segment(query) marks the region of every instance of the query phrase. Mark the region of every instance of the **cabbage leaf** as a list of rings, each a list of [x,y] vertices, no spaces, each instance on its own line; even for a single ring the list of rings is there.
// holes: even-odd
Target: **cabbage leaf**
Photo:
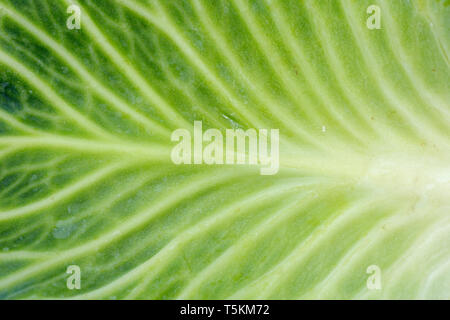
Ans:
[[[450,299],[450,0],[133,0],[0,0],[0,299]],[[275,175],[261,175],[256,165],[175,165],[171,160],[171,133],[178,128],[193,130],[194,121],[201,121],[205,129],[280,129],[280,169]],[[69,288],[69,266],[80,267],[80,288]],[[380,28],[369,28],[372,5],[379,11]],[[80,28],[69,28],[75,9],[79,8]],[[373,276],[378,276],[379,288],[369,287]]]

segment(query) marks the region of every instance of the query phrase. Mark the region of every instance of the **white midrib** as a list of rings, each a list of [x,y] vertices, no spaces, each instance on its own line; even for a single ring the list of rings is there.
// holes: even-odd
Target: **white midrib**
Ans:
[[[365,155],[357,153],[344,153],[337,151],[329,155],[317,153],[286,153],[281,147],[280,156],[280,169],[292,169],[300,171],[309,176],[318,176],[341,179],[348,179],[357,183],[395,192],[421,194],[433,192],[440,194],[444,197],[449,194],[450,172],[450,153],[428,154],[424,151],[422,156],[418,153],[394,152],[375,155]],[[110,140],[106,141],[67,137],[55,135],[45,135],[43,136],[12,136],[0,137],[0,145],[22,149],[27,148],[44,147],[60,149],[69,152],[79,152],[90,153],[108,156],[117,155],[121,162],[130,157],[135,161],[154,162],[171,164],[170,152],[173,145],[160,143],[138,143],[125,140]]]

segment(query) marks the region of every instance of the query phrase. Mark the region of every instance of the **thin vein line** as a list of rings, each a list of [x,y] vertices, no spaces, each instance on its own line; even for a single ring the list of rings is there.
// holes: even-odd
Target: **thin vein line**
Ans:
[[[89,132],[101,137],[109,139],[114,139],[112,135],[100,127],[92,121],[76,110],[76,108],[69,104],[53,90],[49,84],[14,58],[5,52],[0,51],[0,63],[9,68],[17,72],[17,75],[25,80],[33,87],[40,92],[42,97],[46,99],[50,104],[75,121],[75,123]]]
[[[79,60],[63,46],[54,40],[37,26],[11,8],[4,7],[6,15],[22,27],[42,43],[48,47],[70,66],[73,71],[78,74],[80,78],[85,80],[89,84],[90,88],[96,92],[98,96],[107,101],[118,110],[128,115],[137,123],[156,132],[161,135],[166,136],[170,136],[170,131],[166,128],[157,122],[129,107],[127,103],[110,89],[106,87],[92,74],[91,74]]]

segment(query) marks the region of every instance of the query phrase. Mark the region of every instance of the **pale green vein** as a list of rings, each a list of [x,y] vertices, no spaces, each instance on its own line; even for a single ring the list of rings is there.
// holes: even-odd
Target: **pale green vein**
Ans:
[[[102,98],[107,101],[118,110],[128,115],[136,122],[152,130],[161,135],[166,136],[170,136],[170,131],[159,123],[138,112],[132,108],[121,98],[110,89],[106,87],[69,51],[49,36],[37,26],[11,8],[7,8],[3,5],[6,8],[5,13],[19,25],[49,48],[64,61],[70,66],[72,70],[78,74],[89,86],[93,90]]]
[[[264,127],[259,118],[257,118],[245,107],[239,101],[228,89],[222,82],[206,64],[205,62],[185,40],[182,36],[182,34],[173,23],[171,23],[170,17],[162,9],[159,13],[161,14],[157,17],[147,10],[147,8],[133,1],[128,1],[118,0],[121,4],[156,27],[171,38],[180,50],[197,68],[210,82],[210,87],[216,92],[230,102],[235,111],[246,119],[252,124],[258,127]]]
[[[440,246],[445,246],[445,242],[439,241],[439,236],[442,235],[448,237],[450,225],[449,224],[450,219],[444,219],[438,220],[437,218],[437,222],[433,221],[435,223],[430,225],[422,222],[426,228],[421,232],[419,236],[415,237],[414,241],[410,244],[408,249],[403,252],[388,268],[383,268],[383,281],[390,287],[395,287],[396,281],[399,281],[401,274],[405,272],[407,268],[413,268],[414,265],[420,263],[425,264],[421,261],[424,259],[430,259],[436,251],[439,251]],[[369,293],[360,292],[356,295],[358,296],[362,294],[362,297]],[[430,254],[430,258],[426,257]]]
[[[184,39],[183,34],[172,21],[170,17],[165,11],[163,6],[158,7],[162,9],[159,13],[162,17],[156,17],[149,12],[146,8],[132,1],[128,1],[118,0],[126,7],[152,24],[174,41],[175,44],[188,59],[196,66],[198,70],[210,83],[210,88],[221,96],[230,103],[234,111],[247,121],[251,125],[258,128],[265,128],[264,122],[259,118],[244,105],[218,76],[213,72],[211,68],[194,49],[190,46],[188,41]],[[318,139],[311,135],[305,130],[301,128],[296,128],[298,132],[302,131],[302,138],[313,145],[320,147],[323,143]]]
[[[61,155],[63,156],[58,156],[51,160],[46,160],[45,162],[27,163],[20,165],[8,167],[8,173],[14,173],[27,172],[25,171],[31,172],[34,170],[39,170],[52,168],[67,159],[68,155]]]
[[[114,47],[114,46],[96,25],[94,21],[90,17],[86,10],[83,9],[83,25],[86,26],[85,30],[90,35],[91,39],[110,59],[123,74],[125,74],[130,81],[149,102],[157,109],[161,110],[161,114],[168,121],[174,122],[175,125],[188,128],[193,125],[188,122],[153,89],[139,71],[135,69],[130,60],[123,57],[118,48]],[[65,0],[66,4],[72,3],[72,1]]]
[[[82,221],[87,218],[90,218],[89,224],[93,225],[105,218],[105,214],[98,214],[98,212],[106,212],[122,200],[136,192],[140,190],[140,188],[154,179],[158,179],[162,176],[167,174],[167,171],[159,169],[158,171],[152,171],[151,173],[145,174],[140,175],[140,177],[135,179],[133,182],[126,185],[122,185],[120,194],[113,194],[100,201],[96,202],[95,206],[90,206],[88,210],[83,212],[80,212],[77,216],[73,218],[72,223],[76,223]],[[72,235],[72,239],[76,241],[77,237],[80,234],[77,232]],[[96,214],[95,218],[91,217]]]
[[[169,243],[153,257],[145,263],[146,266],[133,276],[144,276],[144,280],[127,295],[126,299],[136,299],[142,294],[148,284],[157,277],[157,274],[163,270],[163,267],[170,263],[172,259],[182,254],[182,252],[186,245],[203,235],[208,233],[214,228],[226,223],[244,214],[243,212],[251,210],[259,207],[267,201],[272,202],[276,201],[292,203],[294,201],[298,201],[307,191],[302,190],[306,187],[313,186],[320,181],[304,182],[284,183],[281,187],[277,186],[263,190],[253,195],[228,206],[217,213],[212,213],[209,218],[184,231]],[[280,195],[283,199],[277,199]],[[295,197],[295,200],[290,199]]]
[[[315,90],[315,95],[320,99],[321,99],[326,111],[327,110],[336,118],[345,130],[348,119],[343,116],[342,112],[335,103],[330,95],[328,90],[319,78],[304,53],[305,50],[300,41],[294,37],[287,23],[287,18],[279,6],[279,2],[276,1],[270,4],[270,12],[279,30],[286,48],[295,60],[298,66],[303,70],[305,77],[310,82],[310,87]],[[389,129],[384,126],[381,128],[371,125],[368,116],[368,109],[369,110],[365,104],[358,103],[357,106],[360,110],[365,110],[366,112],[357,113],[359,117],[364,117],[366,121],[365,122],[369,128],[379,136],[381,135],[382,131]],[[352,101],[339,81],[335,84],[340,90],[346,101]],[[362,136],[366,138],[366,143],[370,143],[367,140],[367,132],[362,132]],[[352,109],[357,111],[358,109],[353,106]]]
[[[194,6],[198,12],[198,16],[211,40],[212,39],[219,49],[220,53],[232,67],[235,70],[244,70],[247,72],[240,72],[236,74],[245,84],[249,88],[253,98],[258,101],[261,105],[265,105],[267,112],[269,112],[273,118],[278,119],[284,124],[287,129],[293,131],[301,137],[305,136],[305,133],[309,138],[310,134],[306,134],[306,131],[299,127],[302,124],[296,123],[293,119],[292,114],[288,114],[287,110],[283,110],[269,93],[255,76],[250,79],[247,75],[248,71],[238,58],[234,52],[230,47],[228,42],[219,30],[215,26],[208,14],[198,0],[194,0]],[[297,96],[292,99],[300,106],[297,101]],[[302,97],[301,101],[306,100],[306,97]],[[274,68],[275,74],[277,74],[277,70]],[[285,80],[282,76],[280,80]],[[308,104],[312,104],[309,100]],[[266,59],[270,62],[269,58]]]
[[[116,154],[125,156],[129,158],[130,155],[141,160],[170,162],[170,146],[163,144],[154,144],[144,143],[138,144],[131,141],[123,140],[116,140],[115,142],[92,140],[73,138],[66,136],[61,136],[53,135],[51,136],[34,137],[24,136],[0,136],[0,145],[7,145],[5,146],[15,145],[28,148],[37,148],[46,147],[73,151],[74,150],[85,153],[103,154],[107,156]]]
[[[63,74],[59,73],[55,70],[47,65],[37,56],[32,53],[26,45],[17,42],[17,40],[9,37],[8,34],[0,34],[0,39],[6,42],[9,46],[14,48],[14,53],[19,53],[15,56],[25,57],[30,60],[31,60],[48,74],[46,77],[59,80],[58,82],[62,83],[69,87],[74,88],[82,91],[84,88],[84,82],[75,82],[70,78]]]
[[[19,231],[9,234],[9,236],[5,236],[1,238],[1,243],[6,244],[7,242],[14,241],[21,237],[25,236],[28,233],[34,230],[38,230],[41,227],[46,227],[47,231],[49,227],[45,225],[47,224],[49,219],[46,217],[42,219],[37,223],[35,224],[30,224],[20,229]],[[10,250],[14,251],[14,248],[12,248],[6,247],[7,249],[5,250]],[[5,248],[5,247],[4,245],[3,248]]]
[[[8,174],[22,173],[21,178],[18,179],[7,187],[0,190],[0,196],[3,196],[7,194],[18,186],[28,177],[27,174],[23,173],[24,172],[28,171],[29,172],[33,170],[40,169],[44,169],[45,167],[41,165],[32,165],[26,164],[28,165],[24,166],[22,171],[20,167],[14,167],[14,170],[10,170],[9,169]],[[59,163],[63,161],[62,158],[61,160],[57,160],[49,161],[47,164],[48,167],[55,166]],[[27,187],[29,188],[34,185],[28,185]]]
[[[142,211],[107,233],[85,244],[66,251],[53,259],[49,259],[41,263],[38,263],[12,274],[5,278],[0,279],[0,288],[8,287],[44,271],[77,258],[100,250],[104,247],[113,244],[146,223],[155,218],[165,210],[171,207],[184,199],[188,199],[197,193],[234,178],[243,176],[243,172],[239,170],[234,171],[231,173],[226,170],[223,170],[213,175],[209,172],[198,176],[194,180],[190,180],[180,185],[177,190],[159,199],[158,203],[150,205],[147,209]]]
[[[257,192],[238,201],[236,201],[217,212],[210,213],[208,217],[183,231],[173,239],[155,255],[134,269],[105,286],[75,298],[80,299],[90,299],[113,293],[113,291],[130,282],[145,277],[145,280],[137,287],[131,291],[127,298],[131,299],[136,296],[157,273],[162,270],[167,263],[173,258],[179,255],[184,246],[195,239],[206,233],[214,227],[218,226],[242,214],[244,211],[261,205],[261,202],[271,201],[278,196],[287,194],[286,193],[298,192],[297,189],[308,184],[304,183],[294,182],[285,184],[281,186],[277,185]]]
[[[248,231],[239,241],[235,243],[193,278],[185,288],[177,295],[176,299],[184,299],[195,298],[195,291],[211,276],[222,268],[226,268],[237,256],[242,256],[246,250],[250,250],[255,243],[264,236],[266,236],[272,231],[287,221],[309,205],[317,201],[317,190],[313,189],[307,192],[307,194],[294,201],[294,203],[289,203],[277,212],[277,214],[272,215]],[[326,195],[330,190],[325,189],[321,190],[321,195]]]
[[[441,141],[445,144],[449,143],[443,139],[439,132],[435,133],[435,129],[430,125],[426,125],[424,122],[423,115],[421,118],[413,113],[407,106],[410,104],[403,99],[389,86],[390,80],[383,74],[381,65],[377,58],[373,54],[372,46],[361,31],[362,26],[358,25],[355,19],[355,13],[347,5],[345,2],[341,2],[344,9],[343,11],[348,23],[349,24],[354,36],[357,40],[356,42],[359,48],[362,53],[362,57],[366,60],[366,64],[372,66],[368,74],[381,90],[387,100],[393,107],[393,109],[401,113],[406,120],[414,127],[418,129],[421,134],[430,136],[431,141]]]
[[[326,239],[333,236],[338,230],[356,215],[360,215],[363,210],[369,209],[376,201],[376,199],[366,197],[352,203],[350,207],[337,214],[331,215],[329,219],[321,223],[320,227],[312,231],[308,237],[299,243],[284,259],[280,261],[268,271],[258,278],[254,280],[251,284],[243,288],[228,298],[231,299],[247,294],[247,291],[258,292],[258,297],[262,299],[267,299],[267,296],[278,287],[282,286],[284,281],[288,281],[289,275],[297,269],[300,263],[309,256],[318,250]]]
[[[320,19],[315,17],[320,16],[320,12],[315,7],[314,2],[309,1],[305,3],[310,12],[309,14],[311,23],[316,26],[315,31],[316,37],[324,49],[324,52],[330,65],[335,72],[334,73],[338,81],[349,84],[353,83],[349,77],[337,54],[336,50],[331,46],[332,40],[329,35],[329,32],[324,32],[329,29],[327,25]],[[394,110],[402,111],[410,122],[422,132],[422,123],[415,121],[416,119],[410,115],[410,113],[402,106],[406,105],[396,97],[394,92],[389,87],[384,85],[384,81],[379,80],[384,78],[377,73],[379,68],[373,67],[366,73],[381,85],[387,101],[393,106]],[[351,90],[351,88],[345,88],[344,94],[357,104],[363,105],[365,103],[360,93],[356,93],[355,90]],[[372,72],[376,73],[377,76],[372,76]],[[366,57],[365,52],[362,57]]]
[[[439,276],[442,273],[449,274],[450,272],[450,260],[443,264],[434,270],[429,275],[427,280],[419,291],[418,297],[423,300],[426,299],[438,299],[443,298],[449,300],[450,300],[450,294],[449,296],[448,292],[446,297],[438,297],[436,298],[432,296],[427,296],[427,294],[431,286],[435,280],[435,276]]]
[[[437,26],[438,19],[436,16],[435,12],[430,12],[433,10],[430,8],[431,2],[424,3],[423,1],[418,1],[418,5],[422,8],[419,9],[424,9],[425,13],[425,16],[431,24],[431,30],[435,39],[436,46],[438,47],[441,52],[442,57],[448,67],[450,67],[450,61],[449,59],[450,55],[450,51],[448,48],[448,38],[443,34],[441,29],[446,27]]]
[[[1,160],[10,155],[13,154],[21,149],[21,148],[16,146],[12,146],[4,149],[0,150],[0,160]]]
[[[450,113],[449,106],[449,102],[441,100],[440,97],[430,92],[429,88],[415,68],[415,64],[411,62],[410,56],[405,52],[404,47],[400,45],[399,39],[401,39],[398,28],[398,24],[391,17],[393,14],[389,7],[384,1],[380,1],[380,6],[382,11],[388,13],[383,16],[386,26],[386,28],[390,30],[386,34],[392,51],[397,60],[398,64],[403,68],[404,72],[408,75],[409,81],[424,102],[426,102],[433,107],[438,109],[441,113],[449,122]]]
[[[407,206],[403,206],[390,214],[387,218],[383,219],[371,228],[371,231],[367,233],[364,237],[352,245],[342,257],[336,263],[336,267],[325,277],[314,286],[311,291],[307,292],[300,297],[300,299],[308,296],[312,296],[321,299],[326,299],[333,290],[335,290],[340,280],[353,271],[359,261],[358,258],[362,257],[373,249],[373,247],[381,241],[383,237],[390,234],[384,231],[385,226],[389,224],[390,228],[399,221],[398,215],[404,214],[405,209],[409,209]],[[418,223],[415,219],[414,223]]]
[[[39,201],[13,209],[0,211],[0,222],[8,221],[13,219],[22,218],[34,213],[39,210],[51,207],[81,191],[120,170],[126,167],[126,165],[115,163],[104,167],[84,177],[68,186],[65,187],[51,195]]]
[[[412,243],[408,246],[408,249],[404,252],[402,252],[402,255],[394,260],[392,264],[382,270],[383,279],[384,287],[383,297],[388,298],[389,290],[390,286],[392,288],[391,284],[392,280],[389,280],[390,276],[389,275],[391,271],[397,273],[402,272],[401,268],[397,269],[396,266],[403,266],[410,267],[412,266],[406,262],[411,259],[411,254],[416,252],[417,247],[421,248],[426,245],[432,243],[433,237],[434,236],[430,237],[430,233],[434,234],[435,230],[439,232],[439,223],[436,223],[429,228],[425,222],[424,226],[426,229],[420,233],[420,236],[417,236],[412,239]],[[370,294],[372,294],[363,283],[360,290],[354,294],[355,298],[360,299],[367,299]],[[413,221],[407,219],[400,222],[397,227],[400,228],[405,225],[412,224]],[[384,233],[383,236],[378,238],[378,243],[390,235]],[[422,251],[417,250],[418,258],[422,259],[425,258],[421,255]],[[362,252],[361,254],[367,253],[371,248],[371,247],[366,248],[366,252]],[[376,241],[372,241],[371,244],[376,246],[377,242]]]
[[[1,109],[0,110],[0,118],[15,128],[20,130],[26,133],[37,135],[39,134],[43,134],[44,132],[40,130],[34,128],[19,121],[8,113]]]
[[[14,250],[16,251],[4,252],[0,252],[0,262],[3,262],[9,260],[42,260],[42,259],[54,257],[57,254],[53,252],[32,251],[18,250]]]
[[[207,108],[201,100],[197,96],[193,94],[192,90],[187,85],[182,83],[173,73],[165,61],[161,61],[161,66],[166,73],[167,79],[171,86],[182,92],[182,94],[190,100],[192,108],[196,110],[198,109],[204,117],[206,117],[209,122],[218,128],[226,128],[227,124],[222,117],[219,116],[219,114],[212,114],[212,112],[208,111]]]
[[[296,80],[289,68],[283,60],[283,59],[273,47],[270,41],[260,29],[257,22],[254,17],[252,11],[248,6],[245,1],[237,1],[233,0],[233,1],[242,20],[247,26],[252,36],[260,47],[262,52],[266,54],[267,60],[271,65],[276,74],[280,74],[279,78],[294,101],[301,101],[305,100],[307,101],[306,105],[311,105],[311,103],[307,97],[299,95],[301,86],[297,87],[296,84]],[[337,113],[332,114],[342,123],[347,123],[343,127],[343,129],[349,131],[356,141],[363,142],[362,138],[366,136],[367,133],[360,130],[358,131],[351,126],[343,118],[341,114]],[[305,75],[306,82],[310,84],[310,79]],[[322,99],[320,94],[318,99]]]
[[[75,121],[75,123],[89,132],[101,137],[109,139],[112,138],[111,134],[107,132],[102,128],[79,112],[78,113],[77,108],[69,104],[60,96],[54,91],[48,83],[26,67],[17,60],[4,52],[0,51],[0,63],[9,68],[17,72],[18,76],[22,78],[30,84],[34,88],[40,92],[42,97],[43,97],[53,106],[69,117],[70,120]]]

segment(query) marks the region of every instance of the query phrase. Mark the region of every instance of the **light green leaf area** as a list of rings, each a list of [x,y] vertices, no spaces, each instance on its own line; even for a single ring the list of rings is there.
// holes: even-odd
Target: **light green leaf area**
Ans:
[[[0,0],[0,298],[5,299],[361,299],[450,299],[450,1],[444,0],[140,0],[77,1],[81,11],[81,29],[67,29],[69,0]],[[280,129],[280,171],[274,175],[262,175],[256,165],[173,165],[171,133],[178,128],[193,130],[194,120],[202,121],[204,129]],[[81,268],[81,289],[69,290],[67,268],[73,264]],[[368,6],[380,7],[381,29],[367,28]],[[367,285],[373,280],[370,265],[380,268],[380,289]]]

